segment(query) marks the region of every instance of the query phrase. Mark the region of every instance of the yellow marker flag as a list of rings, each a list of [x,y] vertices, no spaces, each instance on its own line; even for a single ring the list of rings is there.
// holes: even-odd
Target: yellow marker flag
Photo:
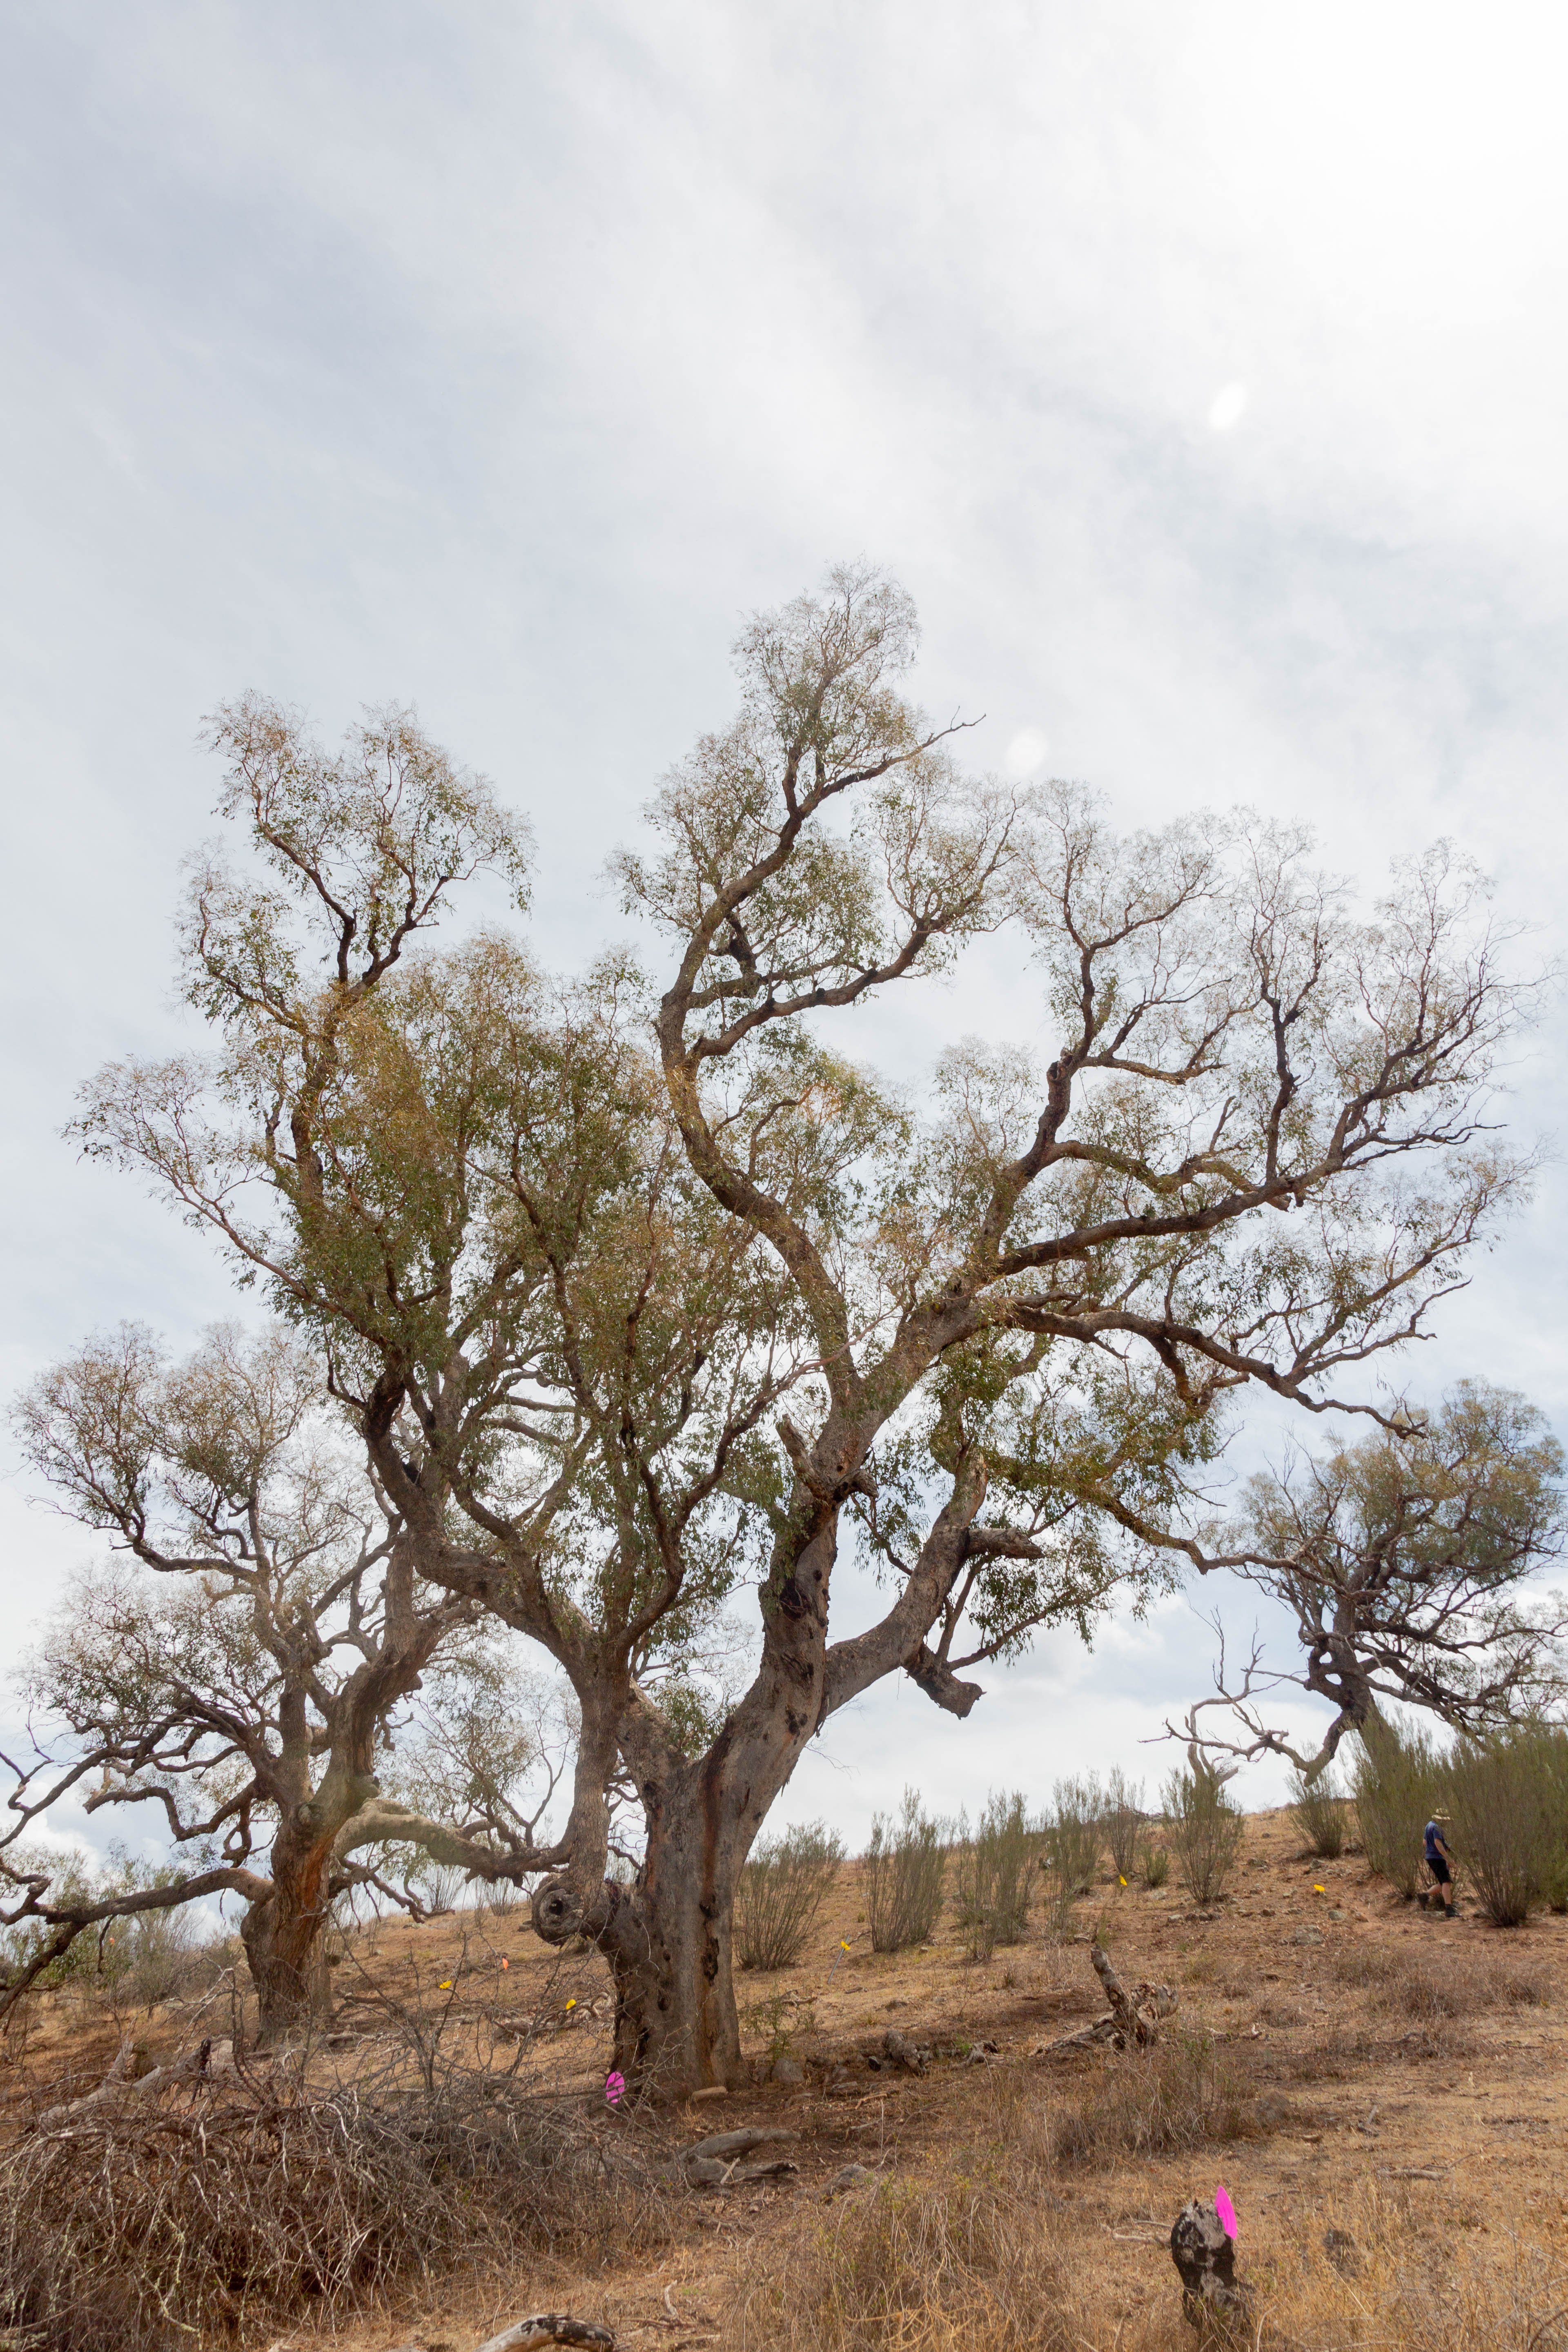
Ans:
[[[1322,1885],[1314,1885],[1312,1891],[1317,1894],[1325,1894],[1327,1890]]]
[[[445,1990],[452,1989],[452,1980],[446,1980],[438,1985],[437,1989]]]

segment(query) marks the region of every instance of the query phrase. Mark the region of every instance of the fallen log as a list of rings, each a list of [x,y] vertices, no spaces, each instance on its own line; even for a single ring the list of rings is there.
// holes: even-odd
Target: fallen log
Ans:
[[[748,2154],[760,2146],[793,2139],[798,2135],[784,2127],[751,2126],[710,2136],[681,2151],[679,2160],[725,2157],[733,2158]]]
[[[543,2347],[557,2346],[588,2347],[588,2352],[616,2352],[616,2339],[611,2329],[563,2314],[537,2314],[521,2320],[487,2341],[478,2352],[543,2352]]]
[[[105,2076],[93,2091],[78,2099],[58,2103],[37,2116],[36,2128],[41,2131],[76,2126],[110,2105],[128,2100],[137,2100],[181,2082],[198,2078],[206,2073],[212,2044],[209,2037],[181,2061],[160,2066],[148,2063],[143,2047],[126,2040]]]
[[[784,2127],[748,2126],[709,2136],[676,2154],[664,2177],[682,2187],[726,2189],[764,2179],[794,2175],[798,2168],[790,2160],[777,2158],[757,2165],[746,2165],[741,2160],[764,2146],[794,2139],[797,2135]]]

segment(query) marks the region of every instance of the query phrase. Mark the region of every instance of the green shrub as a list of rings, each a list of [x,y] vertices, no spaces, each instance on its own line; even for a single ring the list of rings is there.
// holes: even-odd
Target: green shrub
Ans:
[[[841,1839],[820,1822],[792,1829],[773,1839],[759,1841],[742,1872],[735,1906],[735,1948],[742,1969],[779,1969],[796,1961],[845,1853]]]
[[[971,1840],[961,1827],[955,1894],[959,1919],[968,1931],[969,1948],[975,1958],[988,1958],[994,1947],[1017,1945],[1026,1932],[1029,1895],[1029,1868],[1041,1834],[1028,1820],[1024,1795],[1016,1792],[1011,1796],[991,1795]]]
[[[1041,1860],[1049,1885],[1053,1932],[1064,1933],[1074,1900],[1093,1886],[1103,1843],[1103,1797],[1093,1776],[1056,1781],[1053,1791],[1053,1807],[1045,1825],[1045,1846]]]
[[[1145,1821],[1143,1783],[1131,1783],[1119,1766],[1110,1773],[1104,1798],[1101,1819],[1113,1865],[1120,1878],[1130,1882],[1134,1871],[1140,1832]]]
[[[1353,1790],[1363,1845],[1369,1865],[1409,1900],[1421,1882],[1425,1824],[1440,1801],[1441,1764],[1430,1740],[1423,1735],[1405,1735],[1380,1718],[1373,1718],[1358,1736],[1359,1751],[1353,1773]]]
[[[1142,1844],[1139,1857],[1140,1870],[1147,1887],[1152,1891],[1162,1888],[1169,1882],[1171,1857],[1168,1847],[1150,1840]]]
[[[1447,1840],[1486,1916],[1501,1928],[1521,1926],[1549,1895],[1561,1846],[1551,1734],[1528,1732],[1495,1744],[1458,1742],[1443,1772],[1443,1789],[1451,1820]]]
[[[1205,1908],[1222,1898],[1244,1836],[1244,1816],[1229,1797],[1217,1772],[1200,1761],[1191,1769],[1173,1771],[1163,1791],[1170,1837],[1193,1900]]]
[[[866,1860],[867,1903],[873,1950],[900,1950],[929,1937],[941,1913],[947,1863],[946,1839],[942,1825],[924,1815],[917,1790],[906,1789],[899,1820],[876,1814]]]
[[[1299,1770],[1292,1774],[1289,1809],[1297,1830],[1313,1855],[1321,1859],[1337,1859],[1343,1852],[1348,1830],[1346,1797],[1331,1764],[1311,1778]]]

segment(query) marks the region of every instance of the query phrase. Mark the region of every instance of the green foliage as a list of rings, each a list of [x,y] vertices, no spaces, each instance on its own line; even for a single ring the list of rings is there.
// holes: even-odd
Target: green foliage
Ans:
[[[845,1854],[841,1837],[819,1821],[758,1841],[741,1874],[734,1913],[735,1949],[742,1969],[773,1970],[792,1965],[798,1958]]]
[[[1058,1936],[1064,1932],[1075,1900],[1093,1886],[1104,1842],[1103,1797],[1095,1777],[1059,1780],[1054,1784],[1052,1807],[1046,1818],[1042,1866],[1047,1875],[1052,1929]]]
[[[1173,1770],[1165,1782],[1163,1794],[1168,1833],[1194,1902],[1205,1908],[1222,1899],[1238,1854],[1245,1830],[1244,1817],[1230,1797],[1217,1771],[1200,1761],[1187,1769]]]
[[[1296,1453],[1286,1470],[1253,1479],[1241,1535],[1250,1552],[1244,1572],[1291,1612],[1309,1657],[1305,1685],[1339,1705],[1334,1737],[1381,1717],[1390,1698],[1418,1707],[1455,1729],[1479,1737],[1558,1706],[1565,1692],[1558,1605],[1531,1582],[1562,1549],[1565,1528],[1563,1453],[1542,1414],[1524,1396],[1481,1381],[1461,1382],[1433,1412],[1405,1415],[1397,1428],[1316,1457]]]
[[[1568,1738],[1559,1729],[1533,1727],[1488,1744],[1459,1741],[1444,1766],[1440,1786],[1451,1819],[1447,1838],[1486,1916],[1499,1927],[1521,1927],[1561,1883],[1568,1826]]]
[[[1170,1851],[1166,1845],[1146,1839],[1141,1845],[1139,1853],[1139,1866],[1146,1886],[1152,1891],[1163,1888],[1169,1881],[1171,1864]]]
[[[1324,1859],[1337,1859],[1343,1851],[1348,1831],[1346,1796],[1331,1765],[1311,1777],[1298,1769],[1291,1777],[1289,1809],[1297,1831],[1315,1856]]]
[[[899,1818],[874,1815],[870,1844],[865,1858],[867,1905],[874,1951],[897,1951],[929,1938],[941,1914],[947,1864],[947,1838],[943,1824],[924,1815],[918,1790],[906,1788]]]
[[[1115,1870],[1121,1879],[1130,1881],[1134,1871],[1140,1832],[1145,1818],[1143,1783],[1131,1783],[1119,1765],[1109,1775],[1101,1811],[1102,1824]]]
[[[1014,1946],[1024,1938],[1027,1918],[1030,1873],[1039,1847],[1040,1831],[1028,1818],[1025,1796],[1016,1792],[1009,1796],[991,1794],[972,1837],[966,1822],[961,1815],[956,1849],[955,1902],[958,1920],[966,1929],[972,1957],[986,1958],[996,1946]]]
[[[11,1847],[5,1855],[6,1870],[18,1880],[37,1875],[48,1879],[50,1895],[61,1904],[88,1904],[97,1899],[102,1875],[79,1853],[30,1843]],[[35,1958],[50,1941],[54,1931],[40,1920],[26,1920],[0,1930],[0,1984],[11,1982],[25,1972]],[[95,1972],[100,1959],[97,1937],[79,1937],[34,1980],[45,1989]]]
[[[1440,1802],[1441,1763],[1428,1735],[1404,1732],[1380,1717],[1370,1720],[1360,1736],[1352,1785],[1363,1846],[1370,1866],[1410,1900],[1422,1882],[1425,1824]]]

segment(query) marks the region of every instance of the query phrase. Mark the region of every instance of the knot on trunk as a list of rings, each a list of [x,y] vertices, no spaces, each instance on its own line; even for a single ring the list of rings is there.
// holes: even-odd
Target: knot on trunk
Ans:
[[[1170,2241],[1172,2256],[1183,2283],[1183,2316],[1203,2335],[1224,2335],[1233,2322],[1247,2318],[1250,2305],[1249,2290],[1234,2277],[1236,2245],[1226,2231],[1213,2203],[1192,2200],[1183,2209],[1173,2227]]]
[[[568,1876],[547,1878],[535,1889],[531,1905],[531,1925],[542,1941],[552,1946],[562,1946],[579,1937],[603,1945],[609,1936],[625,1899],[625,1890],[614,1882],[603,1881],[584,1890]]]

